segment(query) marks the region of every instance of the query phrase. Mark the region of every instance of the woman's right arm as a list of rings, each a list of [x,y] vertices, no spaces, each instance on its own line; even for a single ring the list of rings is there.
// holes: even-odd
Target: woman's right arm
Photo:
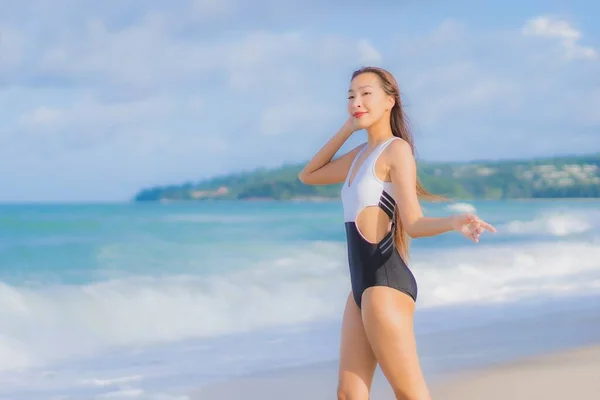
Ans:
[[[362,145],[356,147],[331,162],[332,158],[354,131],[354,122],[351,117],[340,129],[319,151],[302,170],[298,175],[299,180],[304,184],[313,185],[324,185],[341,183],[345,181],[352,162]]]

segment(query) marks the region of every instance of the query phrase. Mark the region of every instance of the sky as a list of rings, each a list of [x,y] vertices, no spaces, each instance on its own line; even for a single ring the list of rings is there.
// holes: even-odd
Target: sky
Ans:
[[[502,1],[391,1],[243,0],[108,0],[93,2],[70,0],[0,0],[0,155],[0,202],[128,202],[139,189],[156,185],[177,184],[238,171],[308,161],[346,120],[347,89],[352,71],[366,64],[389,69],[398,81],[415,140],[418,159],[441,161],[522,158],[568,154],[583,154],[600,150],[600,28],[594,16],[600,15],[600,3],[591,1]],[[367,138],[360,130],[339,151],[346,151]]]

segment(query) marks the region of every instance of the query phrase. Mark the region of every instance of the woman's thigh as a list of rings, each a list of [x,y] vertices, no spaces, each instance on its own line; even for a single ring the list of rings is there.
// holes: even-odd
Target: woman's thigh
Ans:
[[[398,399],[431,400],[418,358],[413,319],[415,307],[414,300],[406,294],[393,288],[382,286],[375,286],[367,289],[363,294],[361,309],[364,329],[372,350],[382,371],[392,387]]]
[[[364,331],[360,310],[356,304],[351,291],[347,300],[342,323],[339,372],[338,385],[338,398],[346,400],[365,400],[369,399],[369,394],[377,362]]]

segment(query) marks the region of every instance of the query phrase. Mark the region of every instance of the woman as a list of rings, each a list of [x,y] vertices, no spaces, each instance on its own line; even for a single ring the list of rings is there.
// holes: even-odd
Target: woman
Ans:
[[[303,183],[314,185],[344,183],[341,193],[346,231],[351,282],[351,291],[346,302],[342,325],[338,389],[338,399],[359,400],[368,399],[377,362],[393,389],[397,399],[430,400],[430,395],[419,363],[413,325],[413,317],[417,295],[417,283],[406,263],[408,256],[408,239],[436,235],[455,230],[477,243],[483,230],[495,232],[495,228],[472,214],[461,214],[443,218],[432,218],[423,216],[418,197],[437,198],[423,188],[417,177],[413,142],[405,120],[398,87],[394,78],[388,71],[373,67],[366,67],[353,72],[348,99],[349,119],[336,134],[314,157],[297,176]],[[360,129],[366,129],[369,140],[336,159],[331,159],[352,133]]]

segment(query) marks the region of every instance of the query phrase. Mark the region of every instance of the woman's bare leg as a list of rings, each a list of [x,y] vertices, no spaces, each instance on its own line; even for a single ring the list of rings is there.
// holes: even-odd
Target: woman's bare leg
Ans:
[[[353,298],[352,291],[347,300],[343,318],[341,335],[340,358],[337,397],[340,400],[368,400],[375,369],[377,364],[375,357],[365,334],[360,311]]]
[[[393,288],[382,286],[370,287],[364,292],[361,305],[363,325],[369,342],[383,373],[393,389],[397,399],[408,400],[432,400],[422,373],[417,353],[413,319],[415,304],[411,297]]]

